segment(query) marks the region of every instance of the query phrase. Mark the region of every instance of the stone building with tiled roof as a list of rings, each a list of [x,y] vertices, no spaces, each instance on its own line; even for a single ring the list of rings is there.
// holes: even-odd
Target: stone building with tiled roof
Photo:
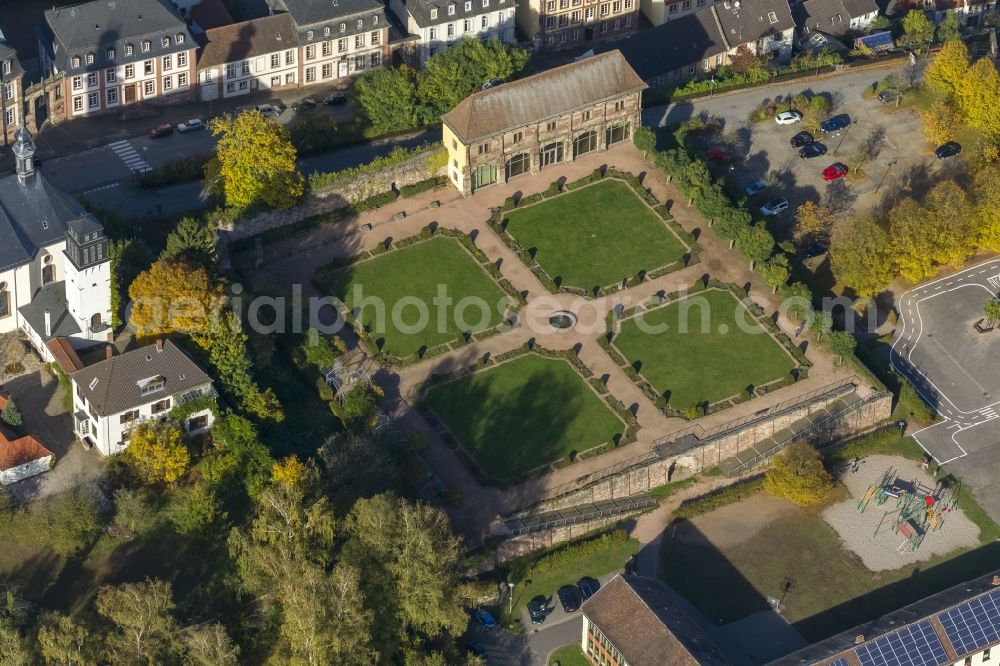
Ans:
[[[299,86],[299,49],[297,35],[291,15],[284,13],[207,30],[198,37],[200,46],[197,56],[199,98],[203,101],[227,98],[260,90],[277,90]]]
[[[161,341],[114,356],[109,346],[107,359],[80,369],[69,375],[73,388],[74,431],[85,444],[96,447],[103,456],[118,453],[128,447],[130,429],[144,420],[165,418],[173,409],[199,398],[216,396],[211,378],[182,350],[173,341]],[[214,419],[212,409],[205,407],[184,416],[182,425],[190,435],[206,431]]]
[[[0,484],[7,485],[48,471],[52,465],[53,455],[36,437],[29,435],[19,436],[9,430],[4,426],[0,424]],[[0,412],[7,406],[8,396],[0,393]]]
[[[448,153],[448,177],[465,196],[494,183],[505,183],[522,174],[531,173],[593,151],[605,150],[608,146],[628,139],[640,122],[642,92],[647,86],[616,50],[472,94],[442,117],[444,145]]]

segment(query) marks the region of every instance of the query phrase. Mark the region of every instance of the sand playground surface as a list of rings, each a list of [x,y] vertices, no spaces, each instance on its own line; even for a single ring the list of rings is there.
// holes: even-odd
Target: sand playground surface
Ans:
[[[902,502],[888,495],[880,505],[874,497],[863,512],[859,514],[858,503],[874,483],[878,486],[890,469],[890,484],[915,496],[921,505],[925,505],[919,496],[929,494],[939,500],[946,499],[948,495],[935,478],[916,461],[894,456],[872,455],[863,459],[857,472],[845,471],[839,479],[850,492],[851,498],[832,506],[823,512],[823,518],[839,535],[845,548],[856,554],[867,568],[873,571],[894,570],[963,548],[976,547],[979,542],[979,528],[958,509],[951,510],[948,502],[936,502],[939,528],[935,530],[929,525],[922,510],[908,523],[922,539],[916,550],[911,550],[905,535],[892,529],[897,520]]]

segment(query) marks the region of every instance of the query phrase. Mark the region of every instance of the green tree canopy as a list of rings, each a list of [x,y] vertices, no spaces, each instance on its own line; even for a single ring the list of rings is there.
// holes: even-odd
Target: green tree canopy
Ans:
[[[928,43],[932,40],[934,33],[934,25],[923,11],[916,9],[911,9],[904,17],[902,24],[903,28],[904,36],[908,39],[917,43]]]
[[[374,130],[381,134],[408,129],[418,125],[417,105],[417,72],[405,64],[396,69],[384,68],[370,70],[359,77],[355,83],[354,90],[356,103]]]
[[[434,56],[427,61],[420,83],[418,94],[421,102],[434,117],[446,113],[492,78],[507,79],[524,68],[529,56],[527,51],[495,39],[486,42],[476,39],[466,39]]]
[[[946,13],[944,18],[937,28],[936,34],[938,42],[947,42],[959,39],[961,35],[961,24],[956,12],[950,11]]]
[[[828,337],[828,342],[831,352],[837,356],[841,360],[853,354],[856,347],[857,341],[852,333],[845,331],[832,331]]]
[[[776,497],[788,499],[799,505],[810,505],[822,499],[833,489],[833,479],[824,467],[821,456],[815,448],[806,442],[799,441],[791,444],[773,458],[764,480],[764,487],[766,491]]]
[[[191,265],[214,269],[217,262],[216,250],[212,230],[203,222],[197,219],[189,217],[183,217],[166,239],[166,246],[160,255],[159,260],[184,261]]]
[[[894,251],[888,231],[872,217],[866,216],[845,221],[834,236],[831,251],[831,267],[836,278],[860,296],[873,297],[883,291],[896,274],[896,268],[893,259]]]
[[[171,586],[167,581],[147,579],[140,583],[128,583],[116,586],[103,586],[98,593],[96,603],[98,613],[110,621],[117,629],[106,638],[107,659],[116,664],[152,664],[169,662],[179,651],[177,640],[177,624],[172,614],[174,609]]]

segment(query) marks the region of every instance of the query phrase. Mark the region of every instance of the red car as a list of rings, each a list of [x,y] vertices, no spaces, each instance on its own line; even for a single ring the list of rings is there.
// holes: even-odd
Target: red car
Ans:
[[[832,181],[844,177],[848,172],[847,167],[841,164],[833,164],[824,169],[822,173],[822,178],[826,181]]]
[[[149,132],[149,136],[154,139],[161,138],[171,135],[173,132],[173,127],[169,124],[163,124],[154,128]]]
[[[716,161],[723,161],[727,159],[729,155],[728,151],[724,147],[716,146],[708,149],[707,155],[711,160]]]

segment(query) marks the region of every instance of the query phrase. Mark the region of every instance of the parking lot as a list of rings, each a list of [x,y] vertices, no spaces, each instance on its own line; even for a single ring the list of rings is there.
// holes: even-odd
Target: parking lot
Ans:
[[[750,199],[754,210],[776,197],[785,197],[791,205],[788,210],[775,216],[771,226],[780,237],[792,227],[796,208],[807,200],[823,203],[837,212],[865,212],[877,207],[887,194],[897,193],[911,182],[919,193],[942,170],[961,169],[959,158],[937,160],[924,138],[919,115],[913,107],[881,103],[877,98],[864,99],[864,90],[897,70],[887,67],[883,70],[850,73],[813,82],[791,83],[674,105],[658,112],[661,125],[669,125],[699,116],[716,118],[723,126],[721,133],[700,139],[705,154],[719,144],[727,149],[730,160],[718,163],[716,170],[741,191],[747,186],[762,178],[769,186]],[[846,116],[850,124],[842,130],[826,134],[816,131],[816,122],[808,116],[800,123],[778,125],[774,119],[751,123],[748,116],[755,107],[770,100],[791,98],[801,93],[808,97],[823,95],[831,101],[829,116]],[[825,149],[824,155],[803,160],[788,141],[802,130],[810,132]],[[825,181],[822,176],[824,169],[836,163],[847,167],[849,174],[831,181]],[[856,171],[862,149],[867,144],[875,145],[874,156],[863,164],[861,172]]]

